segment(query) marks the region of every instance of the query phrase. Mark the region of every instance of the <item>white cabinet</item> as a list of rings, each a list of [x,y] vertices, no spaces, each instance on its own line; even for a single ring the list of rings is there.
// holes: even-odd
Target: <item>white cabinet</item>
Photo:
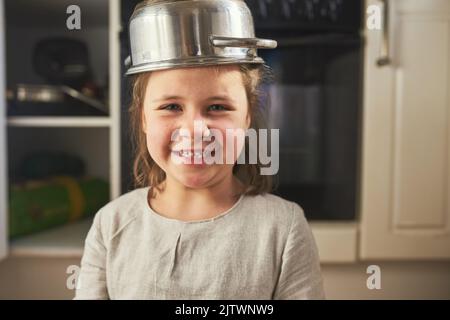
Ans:
[[[7,201],[8,187],[12,177],[6,173],[12,170],[27,152],[42,149],[53,151],[69,151],[74,153],[86,162],[87,174],[102,178],[109,182],[111,199],[120,196],[120,38],[120,0],[95,0],[58,1],[48,0],[34,3],[27,0],[1,1],[0,25],[0,99],[2,107],[0,117],[0,259],[5,257],[8,251],[12,255],[64,257],[81,257],[85,237],[91,223],[90,219],[22,238],[8,243]],[[5,86],[22,82],[35,84],[41,81],[32,70],[32,64],[29,53],[38,39],[47,36],[59,36],[80,39],[86,42],[90,50],[89,57],[94,76],[108,88],[107,103],[109,111],[108,115],[100,116],[6,116]],[[81,14],[81,30],[68,30],[65,22],[68,16],[67,7],[74,4],[79,6]]]
[[[387,38],[391,63],[383,66],[377,65],[383,38],[383,30],[366,30],[365,83],[363,133],[363,151],[360,254],[363,259],[435,259],[450,258],[450,38],[450,0],[388,0],[389,13]],[[379,1],[368,0],[367,4],[379,4]]]

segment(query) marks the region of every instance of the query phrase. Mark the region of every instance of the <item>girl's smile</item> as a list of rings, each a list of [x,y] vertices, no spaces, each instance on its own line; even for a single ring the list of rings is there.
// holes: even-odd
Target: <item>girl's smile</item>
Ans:
[[[172,150],[172,154],[174,161],[176,161],[181,164],[188,165],[192,165],[196,167],[203,167],[207,164],[204,160],[206,157],[205,151],[200,149],[201,150],[191,150],[185,149],[183,150]]]

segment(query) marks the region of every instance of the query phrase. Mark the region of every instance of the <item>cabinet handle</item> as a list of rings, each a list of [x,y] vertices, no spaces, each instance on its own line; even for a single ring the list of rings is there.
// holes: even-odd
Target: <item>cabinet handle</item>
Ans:
[[[389,65],[391,62],[389,55],[389,7],[388,0],[381,0],[383,6],[383,10],[382,19],[383,20],[382,39],[380,47],[380,53],[378,58],[376,62],[377,66],[381,67],[384,66]]]

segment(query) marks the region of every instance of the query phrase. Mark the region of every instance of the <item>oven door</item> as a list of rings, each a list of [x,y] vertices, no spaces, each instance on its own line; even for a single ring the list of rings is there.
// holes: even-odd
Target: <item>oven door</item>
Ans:
[[[279,153],[280,167],[275,180],[278,186],[274,193],[296,202],[302,206],[308,218],[314,220],[355,220],[356,211],[359,140],[362,83],[362,42],[359,35],[339,34],[325,34],[305,35],[300,37],[280,38],[273,34],[264,34],[278,41],[278,49],[257,52],[274,71],[275,82],[264,87],[268,94],[270,105],[266,113],[269,127],[280,129]]]

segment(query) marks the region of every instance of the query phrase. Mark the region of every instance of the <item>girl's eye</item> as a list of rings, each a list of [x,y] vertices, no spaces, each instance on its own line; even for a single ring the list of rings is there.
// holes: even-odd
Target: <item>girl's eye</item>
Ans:
[[[181,110],[181,107],[179,105],[175,104],[169,104],[165,106],[161,109],[165,110],[172,111],[177,111]]]
[[[172,111],[182,111],[182,108],[177,104],[172,104],[174,103],[163,106],[161,109],[163,110]],[[228,109],[224,106],[219,104],[213,104],[215,105],[211,105],[208,107],[208,111],[225,111]]]
[[[227,110],[225,106],[219,104],[216,104],[209,106],[208,110],[213,111],[220,111]]]

